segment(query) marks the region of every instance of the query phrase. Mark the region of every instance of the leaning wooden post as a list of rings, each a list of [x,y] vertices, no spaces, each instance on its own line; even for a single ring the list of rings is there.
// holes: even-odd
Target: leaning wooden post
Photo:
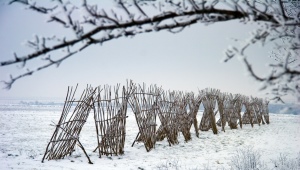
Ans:
[[[255,115],[254,117],[256,118],[256,122],[254,123],[257,123],[260,127],[261,120],[261,116],[262,118],[260,111],[259,103],[259,99],[257,98],[253,98],[253,108]]]
[[[271,123],[269,121],[269,111],[268,106],[269,102],[266,98],[264,102],[264,108],[263,106],[264,110],[264,117],[267,124]]]
[[[161,124],[156,133],[156,139],[157,141],[161,141],[165,138],[167,138],[168,143],[169,141],[169,146],[173,145],[178,144],[178,129],[179,131],[178,124],[177,115],[175,107],[176,99],[176,92],[164,91],[166,92],[162,92],[159,98],[158,102],[159,110],[158,115],[161,122]]]
[[[238,94],[239,96],[239,97],[235,105],[235,111],[238,116],[240,128],[242,128],[242,114],[241,116],[242,108],[243,104],[244,96]]]
[[[259,100],[258,108],[259,106],[260,115],[260,119],[262,120],[260,120],[263,125],[265,124],[265,122],[263,116],[264,112],[263,105],[263,100],[261,97]]]
[[[218,132],[215,117],[214,111],[216,103],[216,99],[218,94],[220,91],[215,89],[206,89],[206,94],[204,98],[203,99],[203,104],[208,115],[209,115],[210,119],[210,124],[214,134],[218,134]]]
[[[127,108],[128,96],[131,90],[131,84],[126,89],[123,85],[121,93],[119,92],[120,86],[119,84],[116,86],[114,86],[113,91],[111,86],[107,85],[104,86],[102,90],[99,86],[99,88],[97,97],[95,101],[96,105],[94,115],[96,127],[97,136],[97,140],[98,144],[96,148],[99,152],[99,158],[102,155],[119,155],[124,153],[125,137],[126,128]],[[122,95],[119,97],[119,93]]]
[[[249,99],[251,98],[247,97],[246,97],[244,101],[244,104],[246,108],[246,110],[243,116],[243,124],[248,124],[250,123],[253,128],[254,121],[253,118],[254,118],[253,113],[254,115],[253,111],[254,113],[253,108],[253,101]]]
[[[137,86],[135,92],[130,96],[129,101],[129,103],[135,115],[137,125],[138,125],[140,137],[141,138],[137,137],[137,138],[142,140],[147,151],[148,152],[155,147],[156,139],[156,116],[159,111],[158,102],[159,97],[162,90],[162,89],[155,86],[150,86],[147,90],[144,83],[144,85],[142,86]]]
[[[194,114],[193,112],[194,116],[194,120],[193,123],[195,131],[197,137],[199,138],[199,130],[197,118],[197,114],[202,101],[203,96],[204,94],[200,92],[199,92],[198,96],[194,99],[195,105],[194,110]]]
[[[182,132],[183,135],[185,139],[185,142],[191,140],[190,129],[193,122],[193,113],[190,108],[190,111],[188,111],[187,107],[189,107],[188,101],[189,99],[190,94],[187,93],[185,94],[181,92],[178,92],[177,98],[175,106],[176,111],[179,124],[179,131]]]
[[[218,108],[220,114],[220,118],[218,122],[219,124],[217,125],[221,126],[223,131],[225,132],[226,118],[224,112],[224,103],[226,95],[225,93],[219,93],[218,98],[217,96]]]
[[[232,94],[230,92],[228,95],[227,93],[224,104],[224,109],[228,124],[231,129],[235,129],[234,120],[232,120],[234,116],[234,112],[233,109],[235,101]]]
[[[92,164],[92,163],[84,148],[80,142],[79,137],[81,130],[87,119],[90,111],[92,109],[92,105],[95,92],[93,88],[88,86],[84,91],[80,97],[79,101],[75,101],[74,97],[76,90],[72,93],[72,89],[68,88],[68,91],[64,107],[59,121],[54,132],[48,145],[47,146],[46,151],[43,157],[42,162],[46,159],[50,160],[53,159],[61,159],[70,154],[74,151],[74,149],[76,142],[83,151],[87,158],[89,163]],[[77,103],[73,111],[70,110],[73,104],[73,103]],[[49,149],[50,144],[51,148]]]
[[[242,105],[240,99],[241,99],[241,95],[237,94],[236,95],[234,95],[234,98],[232,94],[231,96],[228,102],[229,102],[229,106],[230,108],[229,112],[230,111],[229,115],[230,117],[229,121],[229,125],[231,129],[237,129],[237,125],[238,125],[237,121],[242,118],[240,118],[240,114],[242,107]]]

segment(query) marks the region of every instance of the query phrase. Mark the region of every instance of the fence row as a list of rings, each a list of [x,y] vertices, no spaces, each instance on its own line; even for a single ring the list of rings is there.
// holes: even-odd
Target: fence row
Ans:
[[[194,127],[196,136],[199,137],[199,130],[204,131],[212,130],[214,134],[218,134],[218,125],[225,132],[226,123],[231,129],[242,128],[242,124],[260,125],[265,123],[269,124],[268,101],[264,99],[245,96],[240,94],[223,93],[219,90],[209,88],[199,91],[197,95],[192,92],[186,93],[179,91],[166,91],[161,88],[154,85],[147,87],[144,85],[137,85],[129,82],[120,89],[120,85],[113,87],[106,85],[106,86],[94,88],[88,85],[78,100],[75,99],[76,88],[68,87],[67,95],[60,119],[52,136],[50,141],[47,146],[42,162],[46,159],[61,159],[73,152],[76,143],[83,150],[90,164],[91,162],[83,146],[79,140],[79,135],[91,111],[93,111],[97,137],[97,144],[94,151],[98,151],[99,155],[118,155],[124,153],[124,149],[126,133],[126,122],[128,106],[133,110],[139,131],[132,145],[137,141],[143,142],[146,150],[149,151],[154,148],[157,141],[167,140],[170,146],[178,144],[178,134],[182,133],[186,142],[191,139],[191,128]],[[197,115],[201,103],[204,107],[204,112],[199,125]],[[242,107],[245,106],[245,111],[242,116]],[[157,127],[158,118],[161,126]],[[74,109],[70,108],[75,105]]]

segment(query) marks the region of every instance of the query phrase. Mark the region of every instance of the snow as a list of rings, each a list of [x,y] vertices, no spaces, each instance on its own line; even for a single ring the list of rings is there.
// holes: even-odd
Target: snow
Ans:
[[[230,169],[230,158],[236,153],[237,149],[250,146],[259,151],[264,162],[271,168],[273,165],[271,161],[277,158],[282,153],[286,154],[290,157],[295,158],[300,151],[299,147],[300,141],[300,115],[274,114],[270,114],[270,124],[258,126],[244,125],[243,129],[231,130],[226,126],[226,133],[219,130],[219,135],[214,135],[212,131],[200,132],[200,138],[196,137],[193,127],[191,128],[192,140],[186,143],[182,135],[179,136],[179,144],[174,146],[169,146],[166,140],[156,143],[156,148],[147,153],[143,143],[136,143],[132,148],[131,145],[139,131],[132,112],[129,108],[127,114],[125,154],[120,156],[105,156],[99,157],[97,152],[91,152],[95,149],[97,141],[92,111],[81,133],[80,140],[94,164],[88,164],[87,159],[81,149],[77,146],[74,153],[70,156],[60,160],[52,160],[41,163],[46,147],[56,127],[49,125],[57,122],[60,116],[62,106],[52,105],[35,105],[13,104],[6,104],[0,103],[0,169],[158,169],[164,167],[186,169],[202,169],[206,167],[213,169]],[[202,112],[198,113],[198,123],[201,119]]]

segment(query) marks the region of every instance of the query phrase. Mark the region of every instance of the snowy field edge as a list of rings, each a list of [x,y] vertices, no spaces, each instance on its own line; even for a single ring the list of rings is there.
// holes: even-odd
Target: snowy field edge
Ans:
[[[168,144],[166,140],[156,143],[155,149],[147,153],[142,143],[136,143],[132,148],[131,145],[138,131],[134,116],[129,108],[126,129],[126,136],[125,151],[124,155],[118,156],[103,156],[99,158],[98,154],[93,152],[97,143],[96,138],[95,128],[92,115],[90,115],[87,122],[83,128],[80,137],[82,143],[94,164],[89,164],[81,149],[77,146],[73,154],[61,160],[46,160],[43,164],[41,161],[48,143],[55,128],[53,125],[58,121],[61,111],[61,107],[54,105],[21,105],[1,105],[0,110],[1,119],[0,120],[0,169],[160,169],[165,166],[170,165],[168,169],[172,169],[171,165],[175,165],[181,169],[205,169],[206,166],[212,169],[230,169],[230,160],[237,150],[242,148],[251,147],[259,152],[262,159],[270,169],[273,167],[272,160],[276,159],[282,154],[288,155],[291,158],[296,158],[300,151],[299,147],[300,139],[299,131],[300,127],[300,115],[278,114],[270,114],[270,124],[258,126],[244,125],[242,129],[231,130],[226,126],[226,132],[222,132],[219,127],[219,134],[215,135],[210,131],[204,132],[200,132],[200,137],[197,139],[193,127],[191,130],[192,140],[186,143],[182,135],[179,136],[179,144],[171,147]],[[198,115],[198,121],[202,115],[201,111]]]

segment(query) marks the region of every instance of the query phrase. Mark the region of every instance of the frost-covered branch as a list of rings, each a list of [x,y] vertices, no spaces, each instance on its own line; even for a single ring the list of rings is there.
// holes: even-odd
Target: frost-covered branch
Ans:
[[[230,47],[225,51],[226,56],[224,60],[225,62],[236,56],[238,56],[244,64],[250,76],[262,83],[261,90],[269,89],[270,92],[275,100],[282,101],[281,97],[292,93],[300,102],[300,86],[299,88],[300,80],[300,32],[299,19],[300,13],[298,8],[292,12],[290,8],[293,8],[295,5],[299,7],[300,3],[296,4],[290,4],[286,2],[279,1],[279,12],[274,12],[273,15],[279,24],[270,23],[266,22],[252,32],[252,35],[239,47]],[[261,75],[257,74],[249,60],[250,56],[245,52],[250,45],[260,43],[263,45],[270,43],[274,44],[274,49],[270,56],[275,62],[268,64],[269,72],[267,75]],[[294,18],[291,20],[287,19],[289,18]]]
[[[43,64],[34,71],[28,71],[16,77],[11,76],[10,81],[4,81],[7,89],[9,89],[15,81],[25,76],[29,75],[53,65],[58,66],[61,62],[82,50],[74,50],[75,47],[81,46],[82,42],[87,47],[94,44],[101,44],[108,41],[122,37],[130,36],[131,37],[140,34],[165,30],[173,33],[177,33],[185,29],[187,26],[195,24],[208,24],[233,20],[239,20],[244,23],[259,22],[261,26],[255,30],[252,36],[240,47],[233,47],[227,51],[225,61],[228,61],[235,56],[239,56],[252,77],[259,81],[264,82],[266,87],[273,87],[281,82],[288,84],[299,80],[299,46],[299,29],[300,25],[299,18],[299,3],[295,2],[277,1],[238,1],[234,0],[226,1],[217,0],[211,1],[183,0],[165,1],[159,0],[153,1],[131,0],[115,0],[115,6],[110,9],[101,9],[99,5],[90,3],[86,0],[83,0],[81,4],[74,4],[74,1],[60,0],[50,1],[46,3],[39,1],[35,2],[27,0],[12,0],[10,4],[18,3],[24,5],[28,9],[49,17],[48,22],[52,22],[69,30],[74,33],[73,37],[64,37],[56,38],[47,38],[43,36],[36,36],[34,40],[28,41],[27,45],[35,51],[31,53],[21,55],[14,53],[12,59],[0,62],[1,67],[19,63],[22,63],[22,67],[26,67],[26,64],[41,57],[46,64]],[[263,44],[270,43],[277,43],[279,47],[273,58],[278,63],[270,64],[271,72],[268,76],[257,75],[248,59],[247,50],[250,46],[259,42]],[[65,48],[65,53],[62,57],[55,60],[49,57],[56,54],[56,52]],[[299,87],[295,88],[291,88],[299,93]],[[284,39],[284,44],[278,41]]]
[[[83,32],[85,24],[89,24],[94,26],[94,28],[88,31],[86,31],[80,36],[73,39],[57,43],[52,46],[46,46],[42,49],[39,49],[32,53],[10,60],[1,62],[0,66],[4,66],[30,60],[40,56],[54,51],[68,46],[72,46],[84,40],[93,39],[94,36],[100,33],[109,31],[110,34],[102,36],[119,36],[113,33],[115,31],[125,37],[129,32],[129,35],[134,35],[146,32],[157,31],[162,30],[161,27],[172,30],[175,26],[173,25],[179,25],[176,27],[182,27],[193,24],[197,21],[206,23],[211,22],[218,22],[236,19],[249,18],[251,14],[245,14],[238,10],[220,9],[215,9],[214,6],[206,5],[205,9],[197,8],[183,8],[180,6],[176,6],[176,11],[171,11],[165,10],[156,14],[152,14],[152,17],[141,18],[140,16],[136,17],[132,16],[131,7],[122,1],[118,1],[122,9],[128,14],[127,19],[123,17],[122,13],[119,14],[113,10],[110,12],[113,14],[108,14],[104,9],[98,10],[98,5],[88,5],[85,0],[81,7],[76,7],[69,2],[64,3],[60,0],[58,1],[62,8],[62,9],[57,8],[57,5],[49,11],[44,7],[35,6],[35,3],[30,4],[27,0],[15,0],[10,3],[18,2],[28,6],[29,8],[39,12],[43,11],[42,13],[50,16],[49,21],[58,23],[59,24],[64,24],[67,29],[70,25],[77,32]],[[271,21],[276,22],[272,15],[262,15],[258,13],[255,17],[254,20]],[[88,13],[84,16],[73,19],[71,14],[81,9],[79,8],[84,8]],[[146,11],[141,8],[141,6],[135,5],[144,16],[146,15]],[[64,13],[67,15],[67,19],[59,14]],[[80,26],[76,26],[75,23],[80,23]],[[80,27],[81,27],[80,31],[75,29]],[[173,4],[166,3],[165,5],[171,5]],[[81,21],[82,17],[85,20]]]

